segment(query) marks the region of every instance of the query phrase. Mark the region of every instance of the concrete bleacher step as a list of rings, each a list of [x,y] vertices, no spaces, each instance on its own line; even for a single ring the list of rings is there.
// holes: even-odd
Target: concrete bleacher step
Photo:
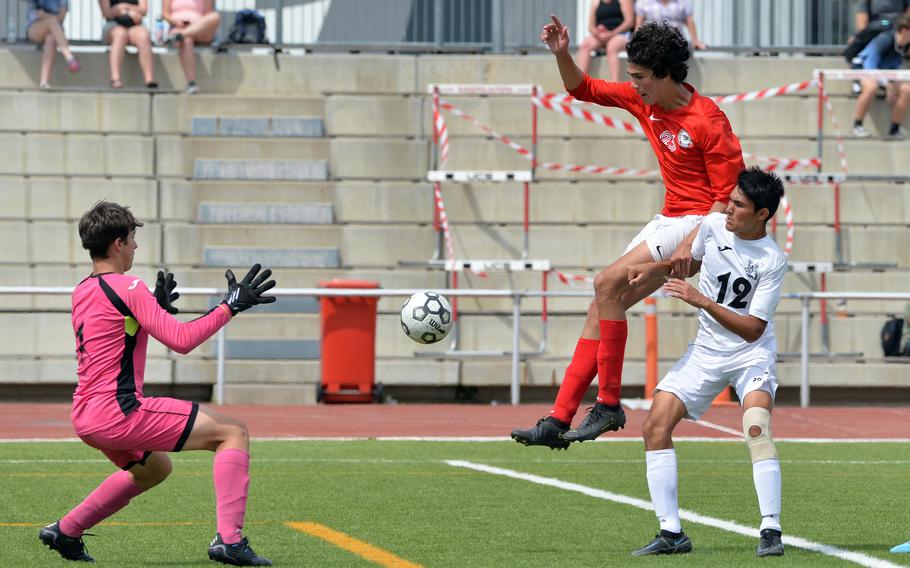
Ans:
[[[338,248],[302,248],[288,249],[241,247],[213,247],[205,246],[202,252],[202,264],[206,266],[232,267],[245,266],[250,266],[255,263],[272,268],[288,267],[301,268],[334,268],[340,266],[340,257]]]
[[[267,359],[314,360],[320,359],[320,341],[308,339],[284,339],[262,338],[260,339],[226,339],[225,344],[227,357],[231,359],[254,359],[258,360]],[[217,347],[213,350],[212,355],[216,357]]]
[[[334,223],[334,209],[331,203],[240,203],[204,202],[199,204],[197,217],[198,223],[227,224],[329,224]]]
[[[284,116],[263,116],[259,117],[243,116],[194,116],[192,119],[191,136],[256,137],[298,137],[321,138],[325,133],[322,119],[318,117]]]
[[[233,117],[291,116],[296,117],[307,116],[320,117],[324,115],[325,99],[321,94],[317,96],[275,96],[268,94],[255,95],[227,94],[207,94],[203,93],[192,97],[181,95],[160,95],[153,97],[152,106],[154,132],[162,134],[176,133],[191,134],[193,117],[202,116]]]
[[[12,131],[52,131],[137,134],[150,131],[150,97],[146,95],[104,92],[89,93],[59,92],[43,93],[39,98],[30,92],[4,92],[0,98],[0,114],[3,118],[0,129]]]
[[[328,180],[328,162],[324,160],[234,160],[196,159],[193,175],[196,179],[257,180]]]
[[[161,211],[161,218],[185,222],[196,221],[199,204],[220,202],[257,204],[262,203],[304,204],[313,203],[333,203],[335,182],[327,181],[235,180],[190,180],[169,178],[159,180]]]

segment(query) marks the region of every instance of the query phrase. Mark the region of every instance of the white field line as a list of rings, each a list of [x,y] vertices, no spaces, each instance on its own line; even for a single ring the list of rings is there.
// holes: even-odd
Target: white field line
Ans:
[[[346,437],[304,436],[289,436],[285,437],[252,437],[251,441],[266,442],[355,441],[404,441],[427,442],[494,442],[511,441],[511,437],[503,436],[441,436],[437,437],[383,436],[376,437],[368,436]],[[775,442],[820,443],[910,443],[910,438],[802,438],[774,437]],[[81,442],[80,438],[0,438],[0,444],[35,443]],[[676,437],[672,438],[677,442],[707,442],[720,443],[743,442],[742,433],[736,430],[736,438],[723,438],[690,436]],[[632,442],[642,442],[641,437],[607,435],[592,442],[597,443]]]
[[[575,492],[601,499],[631,506],[641,509],[653,511],[653,507],[650,502],[640,499],[555,479],[459,460],[446,460],[447,464],[480,472],[522,480],[537,484]],[[871,568],[896,568],[900,566],[891,562],[861,553],[819,543],[793,536],[786,535],[782,538],[786,545],[823,554]],[[759,538],[758,529],[749,527],[733,522],[706,516],[691,511],[680,509],[680,518],[687,521],[712,527],[749,537]]]

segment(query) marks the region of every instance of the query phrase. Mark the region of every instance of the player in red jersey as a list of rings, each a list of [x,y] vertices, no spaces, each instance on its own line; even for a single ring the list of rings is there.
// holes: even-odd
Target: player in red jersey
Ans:
[[[595,275],[595,295],[570,364],[567,369],[552,411],[532,428],[512,431],[513,439],[526,445],[540,445],[563,450],[573,441],[592,440],[604,432],[623,428],[626,418],[620,404],[621,376],[627,333],[626,310],[655,291],[660,285],[652,282],[631,287],[627,280],[627,267],[638,263],[672,260],[674,276],[686,277],[691,261],[691,246],[702,218],[710,212],[723,211],[743,165],[741,147],[723,111],[685,82],[690,54],[688,43],[676,27],[665,23],[650,22],[635,31],[627,46],[629,83],[613,83],[589,77],[578,68],[570,55],[568,29],[553,15],[552,22],[544,26],[540,37],[554,54],[566,90],[577,99],[625,109],[638,119],[658,160],[665,188],[664,208],[630,243],[621,257]],[[578,428],[570,430],[571,422],[586,391],[596,374],[599,380],[597,401]]]
[[[271,561],[256,554],[241,533],[246,508],[249,480],[249,439],[246,424],[197,403],[164,397],[144,397],[143,388],[147,344],[150,335],[174,351],[186,354],[213,335],[240,312],[259,304],[275,302],[276,297],[262,295],[276,284],[268,269],[261,272],[257,263],[239,284],[230,270],[226,271],[228,290],[225,300],[200,318],[183,323],[172,316],[179,310],[171,304],[178,297],[172,275],[159,272],[154,296],[140,279],[129,275],[137,245],[134,231],[142,225],[125,206],[103,201],[84,214],[78,226],[83,247],[89,250],[94,270],[73,291],[72,323],[76,339],[79,381],[73,397],[72,420],[76,432],[85,443],[102,451],[120,470],[103,481],[84,501],[56,522],[41,529],[39,540],[69,560],[94,562],[84,548],[82,533],[126,506],[132,498],[162,482],[173,469],[167,453],[185,450],[207,450],[215,452],[213,473],[216,498],[217,534],[208,550],[209,558],[226,564],[251,566],[271,565]]]

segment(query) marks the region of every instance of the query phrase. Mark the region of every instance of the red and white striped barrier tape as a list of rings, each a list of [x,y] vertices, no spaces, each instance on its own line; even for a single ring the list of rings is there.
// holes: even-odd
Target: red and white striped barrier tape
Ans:
[[[561,170],[579,173],[634,176],[639,177],[660,175],[656,170],[623,168],[604,166],[587,166],[546,162],[539,162],[533,159],[531,151],[504,135],[500,134],[489,126],[447,102],[441,100],[440,108],[451,112],[457,116],[471,122],[491,136],[511,148],[538,167],[550,170]]]
[[[761,156],[748,153],[743,153],[744,160],[752,160],[757,162],[770,164],[767,168],[763,168],[769,171],[781,170],[788,171],[801,167],[819,168],[821,161],[817,158],[785,158]]]
[[[780,205],[784,210],[787,229],[786,239],[783,253],[787,256],[791,253],[793,246],[795,228],[794,223],[792,208],[785,196],[781,197]]]
[[[567,94],[547,93],[539,97],[532,97],[532,103],[539,107],[589,122],[643,136],[644,132],[640,125],[617,120],[598,113],[591,112],[581,107],[581,103]],[[801,167],[819,167],[820,161],[816,158],[791,158],[758,156],[750,153],[744,153],[744,158],[774,164],[769,170],[779,169],[790,170]],[[786,89],[791,86],[777,88],[776,90]],[[746,94],[734,96],[745,96],[750,94]],[[602,173],[600,172],[587,172],[591,173]]]
[[[843,136],[835,113],[824,85],[823,79],[818,85],[821,96],[825,104],[826,110],[831,120],[835,133],[836,142],[841,168],[845,175],[848,173],[848,166],[847,162]]]
[[[567,94],[547,93],[539,97],[532,97],[532,104],[539,107],[590,122],[644,136],[644,132],[640,125],[619,120],[597,113],[592,112],[580,107],[581,103]]]
[[[590,286],[593,285],[594,278],[565,273],[554,269],[549,272],[556,276],[559,281],[564,284],[570,286],[574,286],[578,283],[584,283]]]
[[[809,80],[778,87],[774,87],[752,92],[742,93],[724,96],[710,97],[716,104],[724,104],[738,102],[745,102],[764,99],[802,91],[817,86],[817,80]]]
[[[434,193],[435,201],[438,212],[440,225],[443,231],[447,255],[448,260],[453,261],[455,260],[453,241],[450,230],[445,206],[441,192],[441,184],[434,182]]]
[[[439,108],[439,100],[438,93],[434,92],[433,99],[434,131],[436,135],[439,152],[439,166],[441,167],[447,162],[449,151],[449,142],[447,128],[444,118]]]

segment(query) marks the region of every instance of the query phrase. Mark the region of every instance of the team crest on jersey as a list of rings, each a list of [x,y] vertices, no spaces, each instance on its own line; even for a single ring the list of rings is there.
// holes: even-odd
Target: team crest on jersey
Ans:
[[[671,152],[675,152],[677,148],[676,136],[672,134],[669,130],[665,130],[660,134],[660,138],[661,142],[665,144]]]
[[[680,147],[684,148],[688,148],[692,146],[692,140],[689,134],[685,129],[681,129],[677,135],[677,139]]]
[[[745,274],[750,278],[754,280],[758,280],[758,266],[750,259],[748,259],[747,267],[746,265],[745,270]]]

